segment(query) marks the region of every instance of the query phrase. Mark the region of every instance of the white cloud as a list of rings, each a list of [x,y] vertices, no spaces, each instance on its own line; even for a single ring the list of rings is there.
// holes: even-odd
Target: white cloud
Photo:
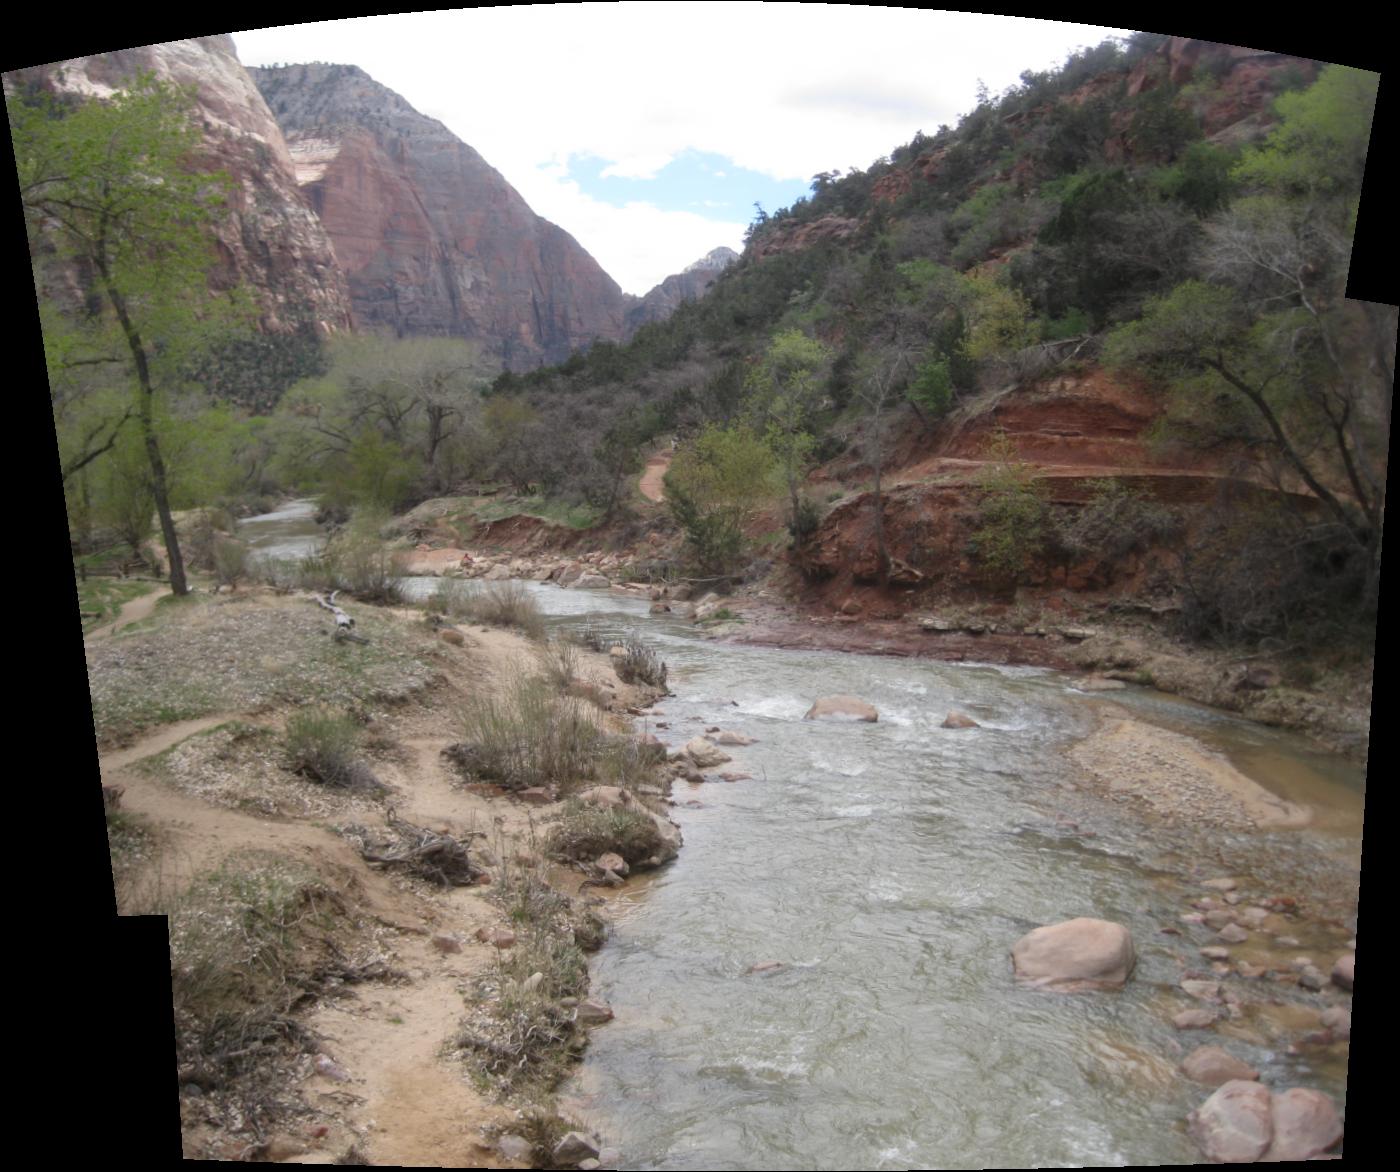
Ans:
[[[640,293],[721,243],[738,248],[744,226],[638,204],[625,211],[586,198],[568,179],[567,159],[588,154],[605,162],[604,174],[647,179],[686,149],[713,153],[778,180],[806,180],[819,171],[867,166],[922,130],[931,133],[972,107],[979,77],[995,93],[1014,83],[1022,70],[1052,68],[1075,46],[1098,43],[1110,30],[1000,17],[859,6],[733,3],[625,3],[517,6],[365,18],[234,34],[241,58],[248,64],[333,61],[353,63],[458,134],[504,175],[537,211],[572,233],[628,291]]]

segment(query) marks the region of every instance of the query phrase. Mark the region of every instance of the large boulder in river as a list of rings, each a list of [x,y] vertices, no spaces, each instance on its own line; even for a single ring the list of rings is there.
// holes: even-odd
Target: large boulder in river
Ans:
[[[1343,1137],[1343,1126],[1338,1112],[1331,1098],[1324,1093],[1310,1088],[1295,1087],[1273,1095],[1271,1104],[1273,1132],[1272,1142],[1263,1159],[1270,1162],[1288,1162],[1308,1160],[1325,1152],[1336,1145]]]
[[[725,763],[731,762],[732,758],[717,748],[710,742],[703,737],[696,737],[687,743],[683,751],[699,769],[713,768]]]
[[[1213,1162],[1250,1162],[1260,1159],[1269,1148],[1273,1139],[1272,1094],[1258,1082],[1234,1079],[1224,1084],[1188,1116],[1188,1132],[1205,1156]]]
[[[856,697],[848,695],[833,695],[820,698],[815,702],[804,716],[803,720],[829,719],[874,722],[878,721],[878,712],[871,704]]]
[[[1129,929],[1118,923],[1083,917],[1072,920],[1035,929],[1016,942],[1011,952],[1014,971],[1019,979],[1036,987],[1068,992],[1122,988],[1135,966],[1135,950]]]

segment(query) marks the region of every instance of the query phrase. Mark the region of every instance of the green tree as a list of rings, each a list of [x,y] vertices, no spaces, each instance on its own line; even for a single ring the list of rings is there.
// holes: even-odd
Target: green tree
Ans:
[[[771,500],[777,487],[775,458],[764,437],[752,429],[738,424],[724,429],[710,424],[693,440],[680,448],[664,478],[666,503],[683,532],[700,568],[707,573],[728,573],[737,567],[744,552],[744,527],[753,520],[759,508]]]
[[[171,509],[171,493],[157,426],[157,399],[212,331],[219,317],[206,278],[213,261],[209,230],[221,201],[221,177],[192,170],[192,157],[199,139],[189,94],[148,76],[105,99],[67,108],[52,102],[17,99],[7,104],[23,202],[36,241],[50,241],[76,266],[116,326],[133,395],[131,408],[149,468],[149,483],[169,561],[172,592],[181,596],[189,591]],[[44,245],[35,244],[36,268]]]
[[[795,539],[801,537],[804,520],[811,512],[802,506],[801,485],[811,463],[815,447],[814,429],[824,390],[824,374],[831,360],[829,348],[795,328],[775,334],[761,360],[750,372],[745,384],[750,394],[750,410],[756,424],[765,433],[789,498],[789,529]]]

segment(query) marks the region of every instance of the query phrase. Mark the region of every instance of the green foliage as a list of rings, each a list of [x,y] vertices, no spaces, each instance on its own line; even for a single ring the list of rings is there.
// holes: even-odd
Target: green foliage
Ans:
[[[600,807],[570,799],[546,837],[546,852],[559,861],[591,863],[601,855],[610,852],[619,854],[631,867],[662,852],[664,843],[654,819],[646,811],[628,807]]]
[[[972,542],[977,560],[993,580],[1002,584],[1014,585],[1033,559],[1042,552],[1049,534],[1049,514],[1042,483],[1036,480],[1029,465],[1016,460],[1007,436],[1000,433],[989,444],[987,458],[991,461],[978,477],[981,499],[979,505],[979,524],[973,535]]]
[[[940,418],[951,406],[953,395],[953,385],[949,361],[946,355],[935,353],[929,355],[917,369],[906,391],[907,396],[931,421]]]
[[[1201,127],[1195,115],[1179,101],[1171,86],[1162,85],[1142,93],[1136,100],[1134,113],[1128,128],[1128,137],[1134,153],[1140,159],[1162,159],[1172,163],[1187,144],[1201,137]]]
[[[751,429],[737,425],[725,429],[711,425],[679,450],[665,477],[665,495],[671,512],[686,534],[687,542],[702,571],[723,574],[736,568],[743,554],[745,526],[775,492],[778,466],[768,441]]]
[[[1006,359],[1036,341],[1037,329],[1028,301],[1020,292],[986,274],[975,274],[967,278],[970,297],[966,312],[967,331],[962,346],[964,354],[974,362]]]
[[[1163,197],[1181,202],[1198,216],[1208,216],[1228,205],[1236,186],[1231,176],[1236,160],[1233,153],[1206,142],[1195,142],[1190,144],[1175,165],[1158,171],[1152,178]]]
[[[1326,65],[1309,89],[1282,94],[1274,104],[1280,120],[1262,146],[1249,149],[1233,173],[1238,182],[1296,195],[1336,192],[1359,193],[1379,86],[1378,74],[1339,65]]]

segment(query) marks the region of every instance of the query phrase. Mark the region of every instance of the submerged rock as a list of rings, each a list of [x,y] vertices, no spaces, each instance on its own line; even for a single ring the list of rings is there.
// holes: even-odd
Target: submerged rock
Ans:
[[[949,711],[941,727],[949,729],[958,729],[977,728],[982,727],[977,722],[960,711]]]
[[[1135,966],[1135,950],[1129,929],[1120,924],[1081,916],[1072,920],[1035,929],[1016,942],[1011,952],[1014,971],[1018,978],[1037,987],[1067,992],[1122,988]]]
[[[1260,1079],[1259,1072],[1218,1046],[1204,1045],[1192,1051],[1181,1064],[1182,1073],[1192,1081],[1217,1087],[1231,1081],[1251,1081]]]
[[[815,702],[804,716],[803,720],[830,719],[845,719],[868,722],[878,722],[878,712],[873,706],[857,697],[848,695],[834,695],[820,698]]]

